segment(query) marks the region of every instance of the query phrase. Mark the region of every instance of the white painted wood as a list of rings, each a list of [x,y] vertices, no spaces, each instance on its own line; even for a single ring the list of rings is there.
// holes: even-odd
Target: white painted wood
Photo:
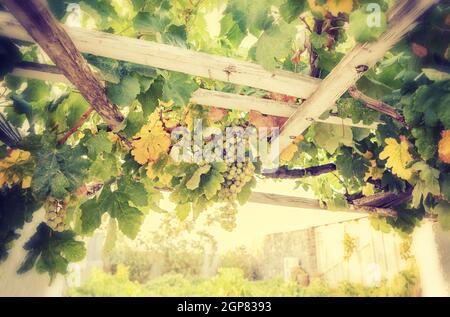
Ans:
[[[251,110],[255,110],[264,114],[282,117],[290,117],[300,105],[296,105],[258,97],[241,95],[229,93],[214,91],[203,89],[199,89],[192,94],[190,101],[194,103],[206,106],[212,106],[225,109],[239,110],[247,112]],[[29,63],[16,67],[11,74],[15,76],[41,80],[71,84],[55,66]],[[350,126],[359,128],[376,129],[379,123],[375,123],[371,125],[366,125],[359,123],[353,123],[351,119],[343,119],[336,116],[331,116],[326,119],[312,118],[311,121],[320,122],[330,124]]]
[[[439,0],[400,0],[390,11],[388,15],[389,27],[387,31],[376,41],[372,43],[359,44],[340,61],[339,63],[323,81],[317,89],[288,120],[282,128],[279,137],[279,142],[280,152],[291,143],[291,138],[301,134],[311,125],[311,121],[307,118],[316,118],[326,111],[335,104],[336,100],[342,96],[365,72],[358,72],[358,66],[365,65],[370,68],[383,57],[385,53],[401,40],[404,35],[415,27],[418,19],[424,12]]]
[[[297,109],[302,107],[302,105],[295,104],[291,104],[274,100],[251,96],[240,95],[236,94],[199,89],[191,95],[191,102],[194,103],[206,106],[212,106],[220,108],[238,110],[247,112],[251,110],[255,110],[268,115],[283,117],[290,117]],[[366,125],[358,123],[353,123],[351,119],[343,119],[336,116],[331,116],[325,119],[313,118],[308,119],[312,122],[321,122],[329,124],[342,125],[363,128],[376,129],[379,123],[375,123],[371,125]]]
[[[232,83],[290,95],[305,99],[309,97],[321,81],[309,76],[279,70],[272,72],[266,70],[261,66],[257,64],[225,57],[198,52],[178,47],[96,31],[79,28],[65,26],[65,29],[77,47],[79,51],[105,57],[164,69]],[[11,14],[4,12],[0,12],[0,35],[15,39],[33,42],[31,38],[23,28]]]

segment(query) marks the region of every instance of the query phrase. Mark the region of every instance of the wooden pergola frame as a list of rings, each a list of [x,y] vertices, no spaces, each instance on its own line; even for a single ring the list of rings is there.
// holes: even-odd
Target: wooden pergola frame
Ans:
[[[38,43],[57,66],[24,64],[14,70],[13,75],[45,80],[66,82],[75,86],[92,106],[113,129],[118,129],[123,118],[117,107],[109,102],[104,91],[104,85],[91,70],[80,52],[188,74],[293,96],[306,100],[299,106],[266,99],[200,89],[192,95],[191,101],[198,104],[246,111],[255,110],[265,114],[289,118],[282,128],[279,138],[280,150],[288,146],[292,138],[301,134],[314,122],[323,122],[375,129],[379,123],[368,126],[353,123],[349,120],[331,116],[326,119],[319,118],[331,108],[344,93],[353,88],[357,80],[380,60],[388,50],[401,40],[404,35],[415,27],[420,16],[440,0],[399,0],[388,13],[389,28],[379,39],[372,43],[359,44],[345,56],[324,80],[282,70],[268,71],[257,64],[147,41],[95,31],[61,25],[51,14],[47,7],[45,0],[18,1],[14,0],[0,0],[11,13],[0,12],[0,35],[17,40]],[[250,201],[271,204],[308,208],[323,208],[318,200],[263,193],[254,193]],[[368,212],[387,213],[392,211],[373,207],[358,206],[352,209]]]

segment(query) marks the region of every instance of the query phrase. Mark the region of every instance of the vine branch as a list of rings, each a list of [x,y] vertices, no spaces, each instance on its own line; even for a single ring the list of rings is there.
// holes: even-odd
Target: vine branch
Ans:
[[[348,91],[351,97],[362,102],[369,108],[387,115],[391,117],[401,123],[405,125],[405,120],[403,116],[395,109],[391,106],[386,103],[379,101],[368,96],[363,93],[354,86],[351,86]]]
[[[324,164],[325,165],[314,166],[302,169],[289,169],[285,166],[281,167],[274,171],[266,172],[262,172],[262,175],[266,177],[271,178],[286,179],[301,178],[309,176],[317,176],[326,173],[332,172],[336,170],[336,165],[332,163]]]
[[[71,135],[75,133],[83,124],[89,117],[94,110],[94,108],[90,107],[88,109],[80,118],[71,129],[67,131],[63,137],[58,141],[58,145],[63,145]]]

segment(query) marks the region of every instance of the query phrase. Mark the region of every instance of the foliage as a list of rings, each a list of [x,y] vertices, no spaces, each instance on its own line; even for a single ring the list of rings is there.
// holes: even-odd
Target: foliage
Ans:
[[[137,237],[145,215],[150,211],[165,212],[159,205],[161,188],[171,190],[170,199],[176,206],[172,213],[182,221],[194,221],[203,212],[230,230],[234,229],[238,203],[243,205],[250,197],[259,171],[260,161],[231,164],[198,160],[178,162],[171,155],[177,141],[169,137],[174,128],[181,127],[193,133],[196,119],[202,119],[208,126],[224,131],[230,127],[281,127],[287,119],[264,115],[256,111],[248,113],[203,107],[189,102],[192,92],[199,88],[264,97],[298,106],[297,98],[106,58],[85,54],[86,60],[105,79],[107,95],[126,117],[119,135],[110,131],[95,113],[63,145],[59,141],[78,121],[89,106],[78,91],[66,85],[12,77],[8,74],[19,61],[50,63],[38,46],[1,39],[0,44],[1,110],[9,123],[22,131],[23,137],[16,150],[0,145],[0,182],[3,200],[20,212],[14,215],[2,206],[1,215],[8,215],[12,220],[0,218],[0,254],[3,259],[11,242],[17,237],[16,231],[38,206],[55,199],[66,206],[67,230],[56,232],[42,225],[28,246],[27,269],[33,266],[52,275],[63,272],[74,257],[64,255],[59,240],[78,241],[73,238],[91,234],[107,219],[130,239]],[[357,82],[357,88],[365,94],[389,104],[405,118],[404,123],[369,109],[346,94],[322,118],[333,115],[359,123],[370,124],[381,120],[377,130],[319,123],[312,124],[302,136],[298,136],[281,155],[282,162],[290,168],[314,166],[334,162],[337,168],[335,172],[298,180],[297,185],[312,191],[329,210],[346,208],[351,197],[386,191],[394,193],[412,191],[412,199],[396,207],[399,218],[373,218],[374,225],[383,230],[394,227],[406,234],[427,214],[436,214],[443,227],[448,228],[450,193],[449,137],[450,115],[449,42],[445,41],[448,29],[449,4],[441,3],[424,15],[424,21],[400,43],[393,48]],[[387,11],[394,2],[381,0],[367,1],[336,0],[324,1],[266,0],[256,1],[230,0],[226,2],[217,36],[208,32],[208,14],[225,3],[216,0],[206,1],[110,1],[74,0],[79,6],[79,12],[67,12],[67,1],[49,1],[50,8],[63,23],[76,21],[82,27],[254,62],[271,71],[280,70],[323,78],[331,71],[356,42],[376,41],[387,28]],[[369,11],[369,3],[380,6],[380,24],[375,26],[366,23],[373,17]],[[197,147],[210,146],[212,141],[203,139]],[[123,137],[131,141],[132,149],[128,149]],[[378,186],[366,186],[369,177]],[[249,48],[246,40],[256,37]],[[19,203],[21,195],[28,198]]]
[[[160,230],[140,233],[138,237],[133,241],[126,240],[121,235],[117,235],[117,241],[110,251],[104,257],[105,263],[113,270],[121,265],[125,265],[129,270],[130,280],[144,283],[151,279],[161,275],[170,273],[191,276],[202,274],[204,270],[204,262],[214,258],[216,250],[216,242],[212,236],[205,232],[194,230],[193,226],[195,222],[186,220],[180,221],[176,214],[165,214],[161,222]]]
[[[115,296],[205,296],[236,297],[293,296],[297,297],[322,296],[334,296],[338,297],[345,296],[379,297],[392,296],[416,296],[415,287],[418,278],[415,269],[411,268],[401,272],[389,282],[383,281],[378,287],[371,287],[344,282],[335,287],[331,287],[321,280],[316,279],[307,287],[302,287],[292,282],[287,283],[277,278],[263,281],[252,281],[246,278],[241,270],[236,268],[222,268],[217,275],[209,279],[194,277],[186,277],[180,274],[168,274],[152,280],[145,284],[141,284],[129,281],[127,267],[119,266],[117,271],[114,275],[95,270],[91,277],[83,286],[69,290],[69,296],[95,297],[106,296],[110,297]]]
[[[36,232],[24,246],[28,253],[25,259],[19,268],[18,273],[24,273],[30,270],[36,264],[36,269],[39,273],[48,272],[52,279],[57,273],[64,274],[66,273],[69,262],[76,262],[80,261],[85,257],[86,251],[84,246],[84,242],[74,240],[75,233],[70,231],[59,232],[55,232],[42,222],[37,228]]]
[[[255,257],[244,247],[240,247],[229,251],[222,255],[219,260],[219,267],[223,269],[224,268],[235,268],[240,269],[243,273],[245,278],[249,280],[254,280],[258,279],[259,275],[257,263]]]

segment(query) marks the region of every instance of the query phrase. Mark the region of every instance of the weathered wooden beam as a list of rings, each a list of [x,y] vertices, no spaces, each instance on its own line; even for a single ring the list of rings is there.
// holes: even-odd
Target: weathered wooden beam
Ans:
[[[288,120],[282,128],[279,137],[279,142],[280,152],[291,143],[291,138],[301,134],[310,126],[312,121],[333,106],[338,99],[364,75],[365,71],[374,66],[376,62],[380,60],[388,50],[401,40],[404,35],[415,27],[418,19],[425,11],[438,2],[438,0],[401,0],[389,11],[388,18],[389,28],[379,39],[372,43],[359,44],[343,58],[331,72],[322,82],[314,93],[304,102]]]
[[[206,106],[212,106],[225,109],[245,111],[246,112],[253,110],[259,111],[264,114],[282,117],[289,117],[300,105],[294,105],[274,100],[251,96],[248,96],[203,89],[199,89],[192,94],[190,102]],[[11,75],[15,76],[71,84],[56,66],[25,62],[16,66]],[[320,122],[330,124],[350,126],[359,128],[376,129],[380,122],[376,122],[370,125],[365,125],[361,123],[355,123],[350,119],[344,119],[331,115],[325,119],[316,118],[314,122]]]
[[[229,109],[245,111],[255,110],[267,115],[283,117],[289,117],[304,105],[293,104],[252,96],[248,96],[202,89],[199,89],[191,95],[191,102],[194,103],[207,106],[212,106],[225,109]],[[379,123],[379,121],[370,125],[366,125],[358,123],[353,123],[351,119],[343,119],[332,115],[325,119],[315,118],[310,119],[314,122],[320,122],[324,123],[349,126],[361,128],[376,129]]]
[[[72,85],[70,81],[66,78],[59,68],[55,66],[30,62],[22,62],[18,64],[10,74],[13,76],[41,80],[45,81],[56,82]]]
[[[291,196],[276,194],[261,192],[252,192],[250,197],[249,202],[270,205],[288,207],[311,209],[315,209],[328,210],[325,205],[321,204],[319,200],[310,198]],[[396,217],[397,213],[395,210],[387,208],[381,208],[369,206],[358,206],[350,204],[348,209],[339,210],[342,212],[353,212],[365,214],[369,214],[381,216],[386,217]]]
[[[69,81],[75,86],[89,103],[113,130],[118,130],[124,118],[117,107],[109,102],[105,92],[104,87],[96,77],[86,61],[82,56],[66,31],[52,15],[48,9],[44,0],[30,0],[26,1],[6,0],[1,1],[20,23],[23,27],[21,32],[27,32],[32,39],[41,47]]]
[[[198,52],[178,47],[91,30],[73,27],[63,26],[79,50],[82,52],[110,58],[164,69],[236,84],[243,85],[298,97],[304,99],[308,98],[317,87],[321,80],[308,76],[280,70],[268,71],[258,64],[215,55]],[[10,13],[0,12],[0,35],[23,41],[34,41]],[[26,4],[28,1],[16,1]]]

